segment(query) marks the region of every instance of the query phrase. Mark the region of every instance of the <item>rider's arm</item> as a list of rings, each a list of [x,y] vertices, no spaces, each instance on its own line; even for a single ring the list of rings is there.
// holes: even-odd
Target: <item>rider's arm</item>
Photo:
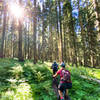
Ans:
[[[53,77],[55,77],[59,74],[55,73],[57,74],[53,75]]]
[[[60,70],[58,70],[55,75],[52,76],[55,77],[59,75],[60,74]]]

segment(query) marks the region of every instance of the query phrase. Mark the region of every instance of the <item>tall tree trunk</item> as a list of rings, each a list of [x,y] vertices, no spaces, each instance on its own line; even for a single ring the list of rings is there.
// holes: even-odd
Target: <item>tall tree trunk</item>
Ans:
[[[44,63],[45,57],[45,36],[44,31],[45,33],[45,27],[44,16],[42,16],[42,63]],[[44,2],[43,4],[43,13],[45,13]]]
[[[98,40],[98,44],[100,44],[100,1],[98,0],[93,0],[94,10],[95,8],[94,12],[95,11],[96,18],[95,25],[96,30],[97,28],[98,33],[97,40]],[[98,51],[96,59],[96,65],[99,66],[100,64],[100,59],[99,61],[100,57],[100,46],[98,46]]]
[[[59,59],[58,54],[59,54],[58,49],[58,43],[59,37],[58,39],[59,35],[59,31],[58,22],[58,13],[57,8],[58,4],[57,0],[55,0],[55,5],[56,5],[55,9],[56,13],[56,46],[55,53],[56,51],[55,60],[58,60]]]
[[[3,8],[3,2],[4,1],[0,0],[0,24],[2,24],[2,14],[3,10],[2,12]]]
[[[34,51],[33,49],[34,53],[34,61],[33,61],[35,65],[37,62],[37,55],[36,42],[36,31],[37,25],[36,27],[37,23],[37,11],[36,4],[36,0],[34,0],[34,11],[35,13],[33,15],[33,39],[34,49],[33,47]]]
[[[14,17],[12,20],[12,25],[11,29],[12,27],[11,32],[11,37],[12,35],[11,40],[11,58],[15,57],[14,56],[14,46],[13,48],[14,44],[13,42],[14,38]]]
[[[51,9],[52,5],[52,2],[50,0],[49,11],[49,52],[48,50],[49,54],[49,58],[52,63],[53,59],[53,55],[52,57],[53,53],[53,42],[52,29],[52,13]]]
[[[66,48],[66,43],[67,45],[66,41],[67,43],[66,39],[66,35],[65,28],[64,29],[64,54],[63,52],[64,58],[65,63],[67,61]],[[64,26],[64,25],[63,24],[63,26]]]
[[[82,43],[82,47],[83,55],[83,65],[86,66],[87,65],[86,62],[86,55],[85,51],[86,53],[85,49],[86,51],[85,46],[85,33],[83,27],[82,18],[80,12],[80,7],[79,3],[80,5],[80,0],[78,0],[78,4],[79,14],[79,23],[81,28],[81,32],[82,40],[81,38]]]
[[[74,30],[73,18],[72,18],[72,39],[73,39],[72,41],[74,42],[72,42],[73,43],[73,51],[74,53],[73,53],[73,64],[75,64],[77,66],[77,46],[76,45],[78,45],[76,44],[76,39],[78,38],[76,37],[75,30]],[[71,16],[72,17],[72,16]]]
[[[24,50],[24,57],[26,60],[27,54],[27,29],[25,27],[24,29],[25,41],[24,48],[25,52]]]
[[[29,52],[30,46],[29,35],[29,31],[30,33],[29,28],[29,22],[27,27],[28,37],[28,60],[30,57]]]
[[[50,23],[49,30],[50,30],[49,33],[49,54],[50,60],[52,63],[53,59],[53,37],[52,33],[53,35],[52,30],[52,25]]]
[[[100,40],[100,1],[98,0],[93,0],[94,7],[95,11],[96,18],[96,22],[95,22],[97,30],[98,30],[98,40]]]
[[[5,38],[6,26],[6,22],[7,10],[7,6],[4,6],[4,12],[3,25],[2,38],[1,43],[0,54],[0,58],[3,58],[4,56],[4,42]]]
[[[18,57],[19,61],[23,61],[24,59],[23,60],[22,49],[22,18],[19,18],[18,22],[19,21],[18,33],[19,31],[19,46]],[[22,0],[19,0],[19,3],[21,7]]]
[[[63,60],[63,44],[62,31],[62,21],[61,10],[61,6],[60,2],[61,4],[60,0],[59,0],[58,5],[59,3],[59,19],[60,29],[59,42],[59,57],[61,58],[59,58],[62,62]]]

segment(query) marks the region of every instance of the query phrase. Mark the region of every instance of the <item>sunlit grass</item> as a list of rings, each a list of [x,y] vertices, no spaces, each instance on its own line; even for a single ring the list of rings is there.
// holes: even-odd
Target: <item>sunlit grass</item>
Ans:
[[[89,68],[85,67],[77,67],[79,68],[75,67],[69,67],[71,68],[66,68],[68,69],[73,72],[71,73],[73,74],[74,73],[75,75],[79,74],[77,75],[84,75],[88,77],[100,79],[100,69]]]
[[[100,71],[96,72],[95,71],[94,75],[96,78],[100,79]]]
[[[53,64],[50,62],[44,62],[47,66],[51,66]]]
[[[21,83],[20,85],[15,87],[16,90],[15,91],[9,90],[4,93],[5,92],[3,92],[0,100],[34,100],[34,97],[32,95],[32,91],[30,85],[27,83]],[[13,88],[14,88],[14,87],[13,86]]]
[[[27,83],[22,83],[17,87],[15,95],[16,100],[18,98],[21,100],[29,100],[27,99],[32,100],[33,100],[32,97],[32,93],[30,85]]]

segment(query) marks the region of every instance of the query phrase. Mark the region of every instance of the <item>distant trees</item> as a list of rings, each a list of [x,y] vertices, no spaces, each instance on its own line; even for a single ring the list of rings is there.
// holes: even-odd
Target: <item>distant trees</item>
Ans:
[[[17,22],[15,18],[11,20],[10,11],[5,12],[5,10],[3,10],[3,16],[1,21],[3,21],[2,31],[2,35],[0,35],[0,57],[11,57],[16,57],[21,61],[25,59],[33,59],[34,64],[36,64],[38,60],[41,60],[42,62],[47,61],[51,61],[55,60],[60,61],[64,61],[70,64],[78,66],[78,65],[95,67],[100,65],[100,60],[99,62],[100,56],[100,44],[99,40],[100,26],[100,22],[99,17],[100,19],[99,12],[99,2],[96,0],[89,1],[85,0],[84,1],[78,0],[64,0],[66,1],[60,0],[49,0],[38,2],[37,0],[33,0],[33,1],[29,0],[25,1],[19,0],[21,6],[23,6],[25,10],[26,15],[23,17],[23,21],[19,20],[19,25]]]

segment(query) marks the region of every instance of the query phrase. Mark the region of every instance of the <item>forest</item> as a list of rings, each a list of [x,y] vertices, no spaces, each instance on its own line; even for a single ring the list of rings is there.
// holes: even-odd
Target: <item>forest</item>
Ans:
[[[0,88],[0,100],[57,100],[57,97],[52,87],[52,70],[50,67],[55,60],[59,65],[61,61],[65,62],[66,68],[71,72],[72,84],[73,84],[72,89],[69,90],[69,93],[71,100],[100,100],[100,1],[98,0],[0,0]],[[69,65],[69,67],[66,66]]]

